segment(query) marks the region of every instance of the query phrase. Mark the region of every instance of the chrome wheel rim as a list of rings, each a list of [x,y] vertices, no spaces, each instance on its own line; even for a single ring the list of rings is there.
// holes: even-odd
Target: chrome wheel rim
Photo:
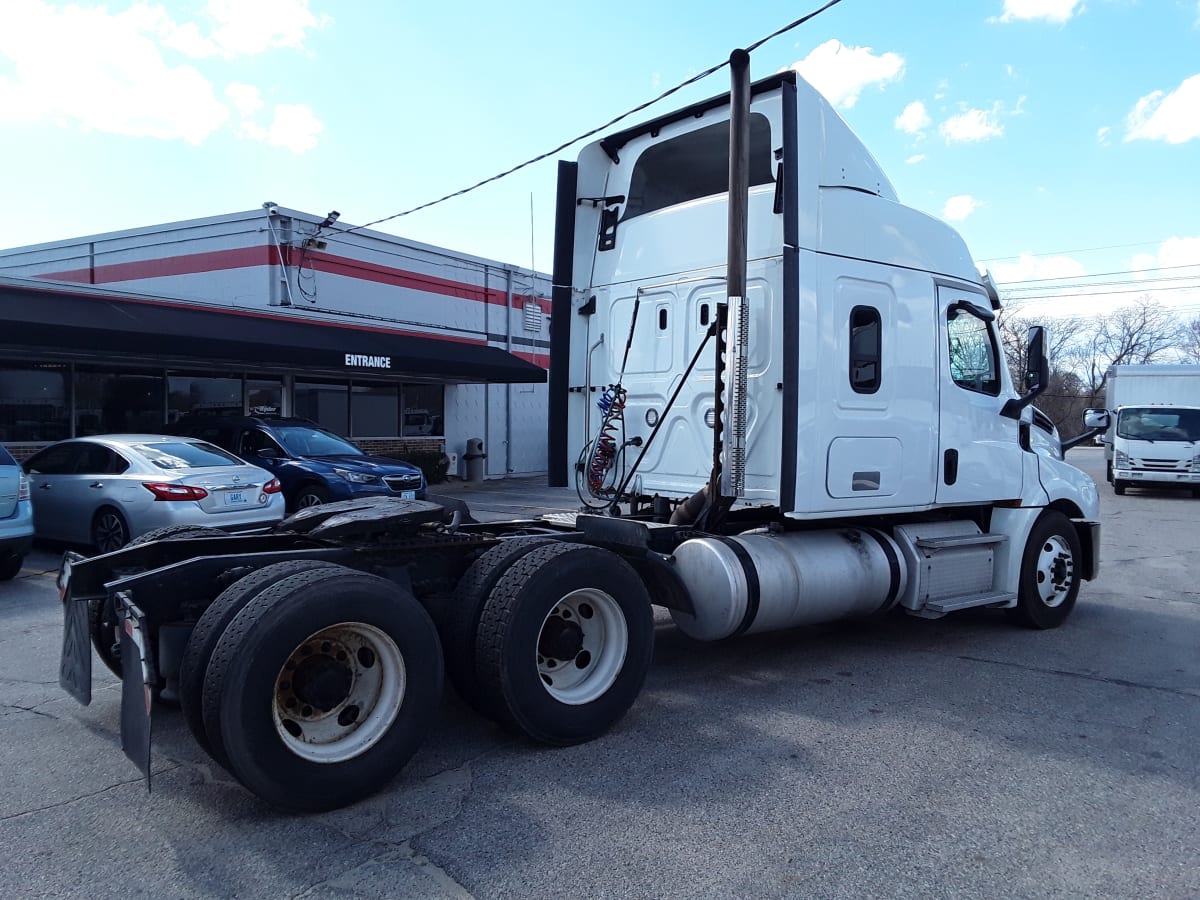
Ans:
[[[1065,601],[1075,579],[1073,554],[1070,546],[1062,536],[1054,535],[1047,538],[1040,547],[1035,575],[1037,592],[1044,605],[1050,608],[1058,607]]]
[[[98,517],[96,525],[96,544],[101,553],[108,553],[119,549],[127,543],[126,527],[118,514],[109,512]]]
[[[535,652],[539,676],[544,688],[555,700],[568,705],[580,705],[594,701],[605,694],[617,679],[627,655],[629,637],[627,624],[620,606],[612,596],[600,590],[588,588],[574,591],[561,598],[542,623]]]
[[[404,657],[394,640],[380,629],[366,623],[350,622],[319,630],[296,647],[277,675],[273,691],[272,714],[277,735],[290,751],[306,761],[325,764],[343,762],[367,752],[384,738],[395,721],[404,700],[407,681]]]

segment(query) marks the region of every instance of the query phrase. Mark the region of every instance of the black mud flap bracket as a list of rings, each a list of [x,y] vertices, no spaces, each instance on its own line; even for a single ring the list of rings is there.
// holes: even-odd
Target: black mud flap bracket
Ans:
[[[121,655],[122,677],[120,725],[122,748],[125,754],[144,775],[148,792],[151,786],[150,762],[153,688],[158,684],[152,648],[146,627],[145,615],[132,601],[129,592],[116,592],[115,599],[121,625]]]
[[[57,581],[60,599],[63,605],[64,622],[59,683],[65,691],[85,706],[90,704],[92,697],[92,649],[87,598],[73,599],[71,591],[70,582],[73,566],[87,557],[73,551],[67,551],[61,561]]]

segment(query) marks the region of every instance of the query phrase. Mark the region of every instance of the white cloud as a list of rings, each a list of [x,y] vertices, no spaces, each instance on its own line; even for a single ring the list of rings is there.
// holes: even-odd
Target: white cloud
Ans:
[[[301,153],[314,147],[324,127],[308,106],[303,104],[280,104],[275,107],[273,121],[267,133],[266,140],[269,145],[288,149],[296,153]]]
[[[1109,146],[1111,143],[1111,127],[1107,126],[1099,128],[1096,135],[1098,142],[1103,146]]]
[[[1126,122],[1127,131],[1125,141],[1139,140],[1160,140],[1173,144],[1183,143],[1200,136],[1200,73],[1186,79],[1172,92],[1155,91],[1140,98],[1128,116]]]
[[[926,154],[917,154],[906,158],[905,163],[909,165],[915,165],[923,162],[926,158]]]
[[[1014,21],[1043,20],[1056,23],[1065,23],[1074,15],[1082,10],[1083,0],[1005,0],[1002,15],[997,19],[993,18],[988,21],[1010,22]]]
[[[1079,262],[1073,258],[1065,256],[1049,256],[1039,257],[1023,252],[1015,261],[1000,262],[990,267],[999,289],[1003,294],[1005,285],[1044,280],[1078,278],[1087,274],[1086,268]]]
[[[969,217],[974,211],[982,206],[982,202],[969,194],[951,196],[946,202],[943,211],[943,218],[952,222],[962,221]]]
[[[863,90],[873,85],[883,88],[887,84],[900,78],[904,72],[904,59],[896,53],[888,52],[876,55],[870,47],[847,47],[836,39],[830,39],[813,50],[803,59],[790,66],[825,96],[835,106],[848,109],[854,106]]]
[[[167,58],[178,53],[196,60],[211,56],[226,58],[276,47],[300,47],[307,30],[324,24],[308,11],[308,0],[259,0],[241,5],[231,0],[209,0],[200,22],[177,22],[163,6],[139,1],[116,13],[102,5],[53,5],[45,0],[6,0],[0,39],[0,59],[11,62],[9,77],[0,76],[0,121],[50,121],[88,131],[200,143],[231,120],[230,108],[219,96],[210,78],[193,64],[177,64]],[[256,87],[234,83],[223,93],[244,120],[263,105]],[[294,135],[288,146],[308,146],[317,131],[311,124],[283,128]],[[296,133],[307,133],[309,138],[295,139]],[[236,129],[246,134],[245,121]],[[285,122],[295,118],[285,112]]]
[[[939,132],[947,143],[978,142],[1002,136],[1004,132],[1004,126],[998,122],[999,104],[995,104],[992,110],[970,109],[943,122],[939,127]]]
[[[932,121],[922,101],[915,101],[908,104],[900,115],[895,119],[895,128],[909,134],[918,134],[930,125]]]

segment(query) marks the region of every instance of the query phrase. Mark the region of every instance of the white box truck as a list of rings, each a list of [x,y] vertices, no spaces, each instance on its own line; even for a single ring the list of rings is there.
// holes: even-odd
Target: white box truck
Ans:
[[[1124,494],[1128,487],[1170,487],[1190,489],[1194,496],[1200,496],[1200,365],[1117,365],[1109,368],[1106,380],[1105,407],[1108,413],[1108,425],[1104,438],[1107,476],[1117,494]]]
[[[681,631],[701,642],[896,610],[929,620],[971,607],[994,607],[1028,628],[1053,628],[1065,621],[1099,562],[1098,495],[1090,477],[1035,445],[1032,401],[1049,382],[1043,332],[1033,328],[1025,385],[1012,385],[994,322],[1000,299],[953,228],[900,203],[882,170],[825,99],[790,70],[750,86],[746,53],[732,56],[733,91],[601,139],[559,167],[549,431],[551,455],[576,472],[587,512],[478,525],[451,504],[383,499],[322,505],[299,512],[268,535],[233,537],[187,530],[91,559],[68,556],[60,578],[65,611],[61,682],[80,701],[91,699],[91,649],[122,678],[122,744],[149,778],[152,697],[174,692],[197,742],[247,788],[277,806],[314,811],[352,802],[386,783],[416,751],[435,716],[444,672],[474,709],[532,740],[559,746],[593,739],[617,722],[637,699],[652,659],[656,606],[668,609]]]

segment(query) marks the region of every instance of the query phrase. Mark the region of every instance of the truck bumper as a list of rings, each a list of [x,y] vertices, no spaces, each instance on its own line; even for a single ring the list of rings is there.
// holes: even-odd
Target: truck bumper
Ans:
[[[1142,484],[1168,486],[1174,485],[1191,487],[1200,485],[1200,473],[1183,471],[1166,471],[1123,469],[1114,468],[1112,472],[1114,481],[1122,481],[1130,485]]]

